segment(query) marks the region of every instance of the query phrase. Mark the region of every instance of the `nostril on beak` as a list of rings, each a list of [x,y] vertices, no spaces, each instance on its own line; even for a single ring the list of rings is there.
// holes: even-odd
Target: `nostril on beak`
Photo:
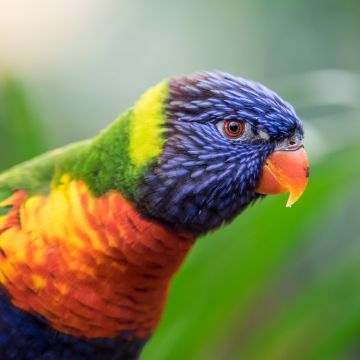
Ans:
[[[302,143],[301,139],[296,137],[297,136],[293,136],[293,137],[285,139],[277,144],[275,148],[275,150],[283,151],[287,151],[287,150],[291,151],[296,150],[301,147],[302,147]]]

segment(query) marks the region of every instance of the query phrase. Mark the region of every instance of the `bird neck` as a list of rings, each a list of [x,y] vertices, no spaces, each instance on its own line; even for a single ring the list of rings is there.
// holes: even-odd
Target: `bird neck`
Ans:
[[[83,180],[95,196],[101,196],[111,190],[119,191],[127,200],[134,201],[135,192],[140,179],[151,164],[155,162],[162,151],[165,140],[163,136],[163,125],[165,121],[165,104],[168,92],[168,81],[163,81],[146,92],[135,105],[132,109],[123,114],[112,124],[100,134],[78,158],[75,166],[71,170],[75,179]]]

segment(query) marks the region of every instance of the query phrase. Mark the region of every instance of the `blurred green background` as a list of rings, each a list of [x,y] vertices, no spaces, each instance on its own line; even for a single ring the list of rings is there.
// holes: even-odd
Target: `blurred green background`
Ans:
[[[360,7],[359,0],[310,0],[198,1],[122,0],[6,1],[0,2],[0,165],[2,169],[54,147],[92,136],[133,103],[146,88],[165,77],[202,70],[219,69],[264,83],[293,104],[305,124],[307,148],[311,163],[310,183],[302,199],[291,209],[285,209],[286,196],[269,197],[248,210],[231,225],[199,241],[173,283],[166,312],[159,328],[142,356],[144,360],[206,360],[234,359],[255,360],[360,359]]]

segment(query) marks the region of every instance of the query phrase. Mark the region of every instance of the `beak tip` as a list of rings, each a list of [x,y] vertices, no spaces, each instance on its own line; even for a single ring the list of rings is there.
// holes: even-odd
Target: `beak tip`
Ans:
[[[289,208],[297,202],[304,192],[308,182],[309,174],[308,158],[304,149],[301,148],[295,151],[281,151],[273,153],[269,158],[263,168],[263,172],[257,190],[259,193],[266,194],[290,193],[285,207]]]

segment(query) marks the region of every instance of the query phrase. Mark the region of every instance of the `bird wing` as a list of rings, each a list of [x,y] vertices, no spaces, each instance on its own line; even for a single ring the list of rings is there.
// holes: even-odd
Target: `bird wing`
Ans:
[[[31,160],[15,166],[12,168],[0,174],[0,202],[11,196],[17,191],[21,190],[26,192],[28,194],[44,194],[48,193],[49,189],[57,168],[58,167],[73,163],[76,161],[77,155],[81,153],[81,151],[89,146],[89,140],[69,145],[44,154]],[[3,215],[6,210],[0,207],[0,215]]]

